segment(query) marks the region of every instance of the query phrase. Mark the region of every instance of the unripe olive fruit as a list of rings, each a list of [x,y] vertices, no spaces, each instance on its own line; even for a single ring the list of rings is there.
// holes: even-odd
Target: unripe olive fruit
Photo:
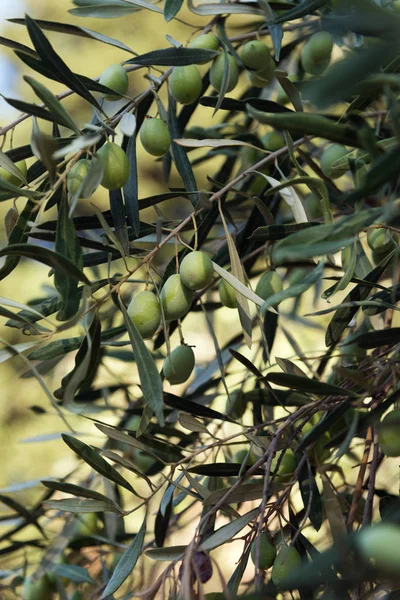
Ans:
[[[296,461],[295,456],[293,450],[289,448],[285,452],[279,464],[278,470],[274,479],[276,483],[281,483],[283,484],[288,482],[296,468]],[[281,456],[283,451],[279,451],[272,461],[271,466],[271,473],[275,472],[276,466]]]
[[[202,80],[199,69],[196,65],[190,65],[188,66],[183,66],[174,68],[170,77],[170,90],[172,95],[176,101],[182,104],[190,104],[196,101],[200,96],[202,89]]]
[[[252,452],[249,453],[247,450],[243,449],[238,451],[233,455],[232,460],[233,463],[242,464],[246,459],[246,465],[252,465],[256,462],[256,458]]]
[[[275,69],[275,64],[272,58],[269,48],[264,43],[257,40],[253,40],[244,45],[241,52],[241,59],[245,67],[251,71],[251,75],[255,75],[259,79],[264,81],[264,85],[271,82],[273,78]],[[250,78],[251,83],[257,86],[257,79]]]
[[[214,271],[212,261],[208,255],[200,251],[193,251],[184,257],[180,265],[180,270],[179,270],[181,279],[184,285],[191,290],[201,290],[212,282]]]
[[[22,600],[51,600],[53,593],[53,589],[50,581],[46,575],[36,581],[32,582],[32,576],[26,577],[23,584],[22,593]]]
[[[124,426],[125,429],[136,432],[139,427],[141,420],[141,416],[137,414],[130,416]]]
[[[67,174],[66,183],[68,191],[74,197],[87,174],[90,166],[90,161],[87,159],[81,159],[75,163]],[[81,193],[79,197],[84,197]]]
[[[333,144],[326,148],[323,152],[321,156],[320,163],[320,167],[325,176],[330,178],[335,179],[343,175],[348,170],[347,166],[344,166],[339,169],[338,168],[332,169],[333,164],[338,160],[348,154],[347,149],[343,145],[337,144]]]
[[[161,310],[159,301],[155,294],[150,291],[142,291],[135,295],[128,306],[127,311],[129,316],[143,338],[146,339],[151,338],[158,328],[160,323],[161,315]]]
[[[107,142],[98,150],[97,155],[100,159],[103,167],[103,175],[101,183],[102,186],[109,190],[113,190],[120,189],[127,181],[129,177],[130,169],[129,159],[123,149],[114,142]]]
[[[146,472],[149,468],[153,466],[155,462],[155,460],[152,456],[141,449],[135,448],[132,454],[132,461],[137,469],[142,472]]]
[[[115,101],[120,99],[121,95],[125,95],[128,89],[128,76],[124,68],[119,64],[113,64],[108,67],[102,74],[99,81],[100,84],[103,85],[116,92],[116,94],[105,94],[104,98],[109,101]]]
[[[170,134],[167,126],[163,120],[158,118],[152,118],[144,121],[140,130],[140,136],[141,142],[145,150],[151,155],[159,157],[165,155],[169,150],[171,142]]]
[[[273,565],[276,555],[277,551],[275,546],[272,542],[270,538],[267,533],[262,533],[259,540],[254,540],[251,545],[250,553],[253,564],[258,568],[264,570],[269,569]],[[259,559],[258,564],[256,563],[257,549],[259,543]]]
[[[234,309],[238,306],[234,288],[228,283],[223,279],[221,279],[218,288],[221,303],[226,307]]]
[[[163,367],[163,372],[166,379],[173,385],[183,383],[190,377],[195,365],[195,357],[192,348],[186,345],[180,345],[172,351],[165,361]]]
[[[312,220],[321,218],[323,215],[322,200],[314,194],[310,192],[303,200],[303,206],[306,212],[308,219]]]
[[[241,390],[235,390],[230,394],[230,398],[227,398],[225,407],[225,411],[228,415],[237,420],[241,418],[246,410],[247,406],[247,401],[245,396]]]
[[[367,241],[368,245],[371,249],[383,254],[388,254],[394,249],[396,245],[396,241],[394,237],[390,231],[384,227],[370,229],[367,234]]]
[[[256,286],[255,293],[263,299],[266,300],[273,295],[282,291],[283,287],[282,281],[279,275],[276,271],[271,270],[265,272],[261,277]]]
[[[212,64],[210,71],[210,82],[212,86],[215,90],[219,91],[221,90],[223,78],[225,61],[225,56],[226,55],[222,54],[215,58]],[[226,92],[230,92],[236,87],[238,80],[239,75],[239,71],[235,60],[231,54],[227,54],[227,58],[229,66],[229,75],[228,84]]]
[[[0,177],[9,183],[19,187],[24,182],[20,179],[15,175],[11,173],[4,168],[0,166]],[[22,160],[15,163],[15,165],[22,174],[24,178],[26,178],[27,172],[26,160]]]
[[[301,558],[296,548],[288,546],[283,546],[278,553],[273,565],[271,577],[273,582],[279,589],[289,577],[301,564]]]
[[[378,439],[380,448],[385,455],[392,457],[396,457],[400,456],[400,410],[394,410],[387,415],[386,415],[379,425],[378,428]]]
[[[301,57],[302,65],[305,71],[313,75],[321,75],[325,70],[329,64],[333,45],[333,38],[330,33],[321,31],[313,34],[302,48]]]
[[[272,152],[277,151],[287,144],[286,143],[283,134],[277,131],[270,131],[265,134],[261,139],[262,144],[265,149]]]
[[[362,558],[371,565],[383,571],[392,573],[398,575],[400,568],[400,526],[397,524],[383,522],[373,526],[362,528],[357,537],[357,548]]]
[[[217,51],[219,48],[219,41],[215,34],[211,33],[206,33],[208,34],[203,34],[198,36],[191,42],[189,47],[193,48],[208,49]]]
[[[287,104],[289,101],[289,97],[288,97],[286,92],[279,82],[278,84],[277,89],[277,103],[282,104]],[[297,81],[298,80],[298,76],[296,74],[292,73],[287,77],[292,83]]]
[[[168,278],[163,287],[160,294],[160,298],[166,320],[174,320],[182,317],[189,311],[193,297],[193,292],[184,285],[179,274],[174,274]]]
[[[84,513],[77,515],[74,529],[73,534],[76,537],[83,537],[90,536],[97,533],[99,531],[98,524],[98,518],[96,513],[92,512],[90,513]]]

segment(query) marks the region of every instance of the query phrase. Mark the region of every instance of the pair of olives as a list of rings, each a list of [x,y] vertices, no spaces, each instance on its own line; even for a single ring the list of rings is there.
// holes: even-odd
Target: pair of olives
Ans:
[[[263,87],[268,84],[273,80],[275,69],[275,64],[267,45],[258,40],[253,40],[245,44],[242,49],[240,57],[244,65],[248,71],[247,75],[251,84],[256,87]]]
[[[304,71],[312,75],[317,76],[321,75],[329,65],[334,42],[333,36],[329,32],[323,31],[315,33],[311,36],[303,47],[301,53],[301,61]]]
[[[120,189],[127,181],[129,177],[130,169],[129,159],[123,149],[114,142],[107,142],[97,151],[96,156],[100,159],[103,169],[103,174],[101,182],[102,186],[109,190],[113,190]],[[90,159],[81,159],[74,164],[67,175],[66,182],[68,191],[73,197],[77,194],[83,181],[89,172],[90,164]],[[80,197],[87,197],[85,193],[81,189]]]
[[[260,540],[253,540],[250,553],[254,565],[261,570],[266,570],[272,567],[271,577],[273,582],[277,587],[281,587],[291,574],[295,570],[301,565],[301,557],[297,550],[292,546],[285,545],[280,549],[278,553],[275,545],[267,533],[263,532],[260,537]],[[257,547],[259,545],[259,559],[257,563]]]

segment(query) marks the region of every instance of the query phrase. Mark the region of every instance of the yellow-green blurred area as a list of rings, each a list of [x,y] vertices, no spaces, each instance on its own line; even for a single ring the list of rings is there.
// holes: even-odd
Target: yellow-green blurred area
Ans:
[[[89,417],[116,424],[127,406],[124,394],[120,391],[108,399],[113,409],[101,413],[84,416],[65,413],[66,422],[61,419],[51,398],[63,378],[74,366],[74,351],[60,360],[47,361],[43,372],[32,373],[31,366],[19,356],[1,363],[0,428],[0,450],[2,462],[0,489],[10,490],[26,481],[48,478],[61,478],[73,472],[78,463],[74,454],[59,437],[60,433],[76,432],[86,442],[102,448],[105,438],[94,426]],[[7,6],[7,16],[23,16],[24,11],[34,18],[81,25],[122,41],[139,54],[169,45],[166,34],[185,45],[192,35],[208,22],[208,18],[197,17],[185,8],[180,13],[180,20],[167,24],[162,15],[143,11],[117,19],[80,19],[66,13],[71,3],[46,0],[26,0],[16,6],[16,14]],[[308,366],[325,352],[324,334],[330,315],[302,318],[294,326],[291,316],[294,300],[290,298],[280,305],[281,321],[271,360],[277,371],[275,358],[292,358],[299,353],[308,357]],[[195,348],[197,373],[215,356],[214,334],[220,348],[242,330],[237,311],[221,308],[207,317],[199,311],[185,318],[183,330],[185,341]],[[131,57],[127,53],[94,40],[47,31],[46,35],[72,71],[91,77],[98,77],[110,64],[119,63]],[[22,304],[54,294],[53,280],[48,268],[37,262],[21,260],[20,264],[0,285],[0,296]],[[18,60],[11,49],[0,47],[0,62],[7,65],[11,85],[0,92],[7,96],[18,97],[30,102],[38,101],[22,78],[27,73],[42,82],[56,95],[64,91],[64,87],[35,73]],[[140,398],[139,378],[134,361],[107,357],[99,371],[96,387],[111,386],[121,382],[129,387],[133,397]],[[162,163],[146,155],[138,142],[139,199],[168,191],[162,175]],[[190,201],[179,198],[141,212],[141,220],[150,223],[183,220],[191,211]],[[188,511],[181,523],[182,530],[173,534],[168,541],[168,545],[189,543],[193,535],[193,523],[198,516],[199,505]],[[73,95],[62,102],[78,124],[89,123],[93,110],[84,100]],[[301,297],[298,315],[304,315],[326,307],[328,303],[320,300],[320,293],[332,283],[324,281],[321,289],[309,291]],[[237,360],[229,366],[226,380],[229,388],[233,389],[247,379],[243,390],[252,389],[254,379]],[[29,143],[32,127],[31,119],[27,119],[7,135],[3,150]],[[93,214],[92,202],[102,211],[109,209],[108,192],[100,187],[92,198],[80,201],[76,215]],[[230,576],[244,544],[240,541],[224,547],[220,566],[225,577]],[[96,268],[94,277],[98,279],[125,273],[135,265],[135,259],[128,257],[126,266],[122,260]],[[38,340],[37,336],[24,336],[19,330],[4,327],[5,318],[1,317],[1,339],[4,344],[14,345]],[[30,45],[29,37],[24,26],[5,22],[1,23],[0,35]],[[38,484],[14,492],[14,497],[23,505],[30,507],[43,495],[43,488]],[[141,69],[130,74],[128,95],[133,97],[148,88],[147,69]],[[199,190],[208,187],[207,176],[215,175],[222,160],[219,156],[195,171]],[[128,301],[134,290],[142,289],[147,273],[142,266],[122,289],[123,298]],[[153,274],[154,278],[181,245],[171,242],[155,257]],[[225,115],[218,114],[213,121],[211,108],[200,108],[189,125],[209,126],[219,122]],[[10,200],[0,204],[0,246],[7,244],[4,217],[14,202]],[[391,478],[395,481],[395,461],[388,460],[388,467],[379,471],[377,485],[387,485]],[[346,482],[354,483],[357,476],[356,459],[343,461]],[[48,341],[84,334],[82,326],[78,323],[73,329],[50,336]],[[126,518],[126,530],[136,531],[143,517],[142,511]],[[43,522],[50,539],[63,526],[63,519]],[[123,473],[140,493],[149,494],[146,484],[130,473]],[[222,386],[212,408],[225,412],[226,396]],[[226,424],[217,431],[221,438],[240,431],[239,426]],[[6,126],[18,114],[6,111],[0,115],[0,126]],[[149,513],[149,531],[152,526],[161,495],[157,495]],[[39,213],[38,224],[56,218],[55,210]],[[205,591],[212,591],[223,587],[216,573]],[[105,320],[114,307],[109,299],[102,307],[100,314]],[[78,483],[91,475],[83,467],[71,480]],[[181,188],[180,178],[173,168],[169,186]],[[138,243],[137,248],[152,249],[155,237]],[[255,351],[241,346],[242,354],[251,360],[255,358]],[[228,21],[244,26],[248,18],[240,15]],[[266,266],[265,256],[260,255],[257,266],[260,273]],[[179,335],[176,331],[171,337],[171,348],[179,345]],[[51,131],[50,124],[38,120],[43,133]],[[216,290],[208,293],[207,300],[218,302]],[[107,103],[104,108],[114,111],[122,103]],[[261,328],[255,328],[254,349],[261,335]],[[243,417],[244,424],[252,425],[250,410]],[[323,547],[331,544],[330,534],[326,529]],[[360,439],[360,447],[354,448],[356,457],[361,458],[363,445]],[[337,183],[344,188],[350,184],[346,176]],[[338,305],[346,294],[340,292],[333,300]],[[244,76],[235,94],[244,90],[246,83]],[[27,200],[20,198],[15,202],[19,211]],[[32,527],[21,538],[38,535]],[[166,105],[166,91],[162,88],[159,99]],[[21,555],[15,555],[10,565],[22,562]],[[53,327],[60,325],[53,314],[49,319]],[[232,453],[244,446],[242,437],[239,444],[232,447]],[[170,388],[166,384],[165,389],[177,393],[185,387]],[[194,150],[190,157],[200,156],[205,150]],[[99,492],[110,493],[107,486],[98,486]],[[157,116],[154,103],[149,116]],[[218,518],[218,526],[228,522],[223,518]],[[283,408],[274,417],[286,416]],[[285,278],[287,269],[281,269],[280,274]],[[0,504],[1,512],[6,513],[8,509]],[[218,247],[221,241],[216,239],[214,249]],[[5,531],[0,522],[0,535]],[[39,550],[35,561],[41,560]],[[336,482],[342,483],[340,473]],[[104,290],[95,295],[100,298]],[[250,283],[255,289],[255,279]]]

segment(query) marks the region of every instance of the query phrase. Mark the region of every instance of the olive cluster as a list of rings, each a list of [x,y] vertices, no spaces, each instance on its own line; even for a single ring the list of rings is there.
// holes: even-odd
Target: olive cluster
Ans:
[[[179,273],[172,275],[165,281],[158,298],[153,292],[147,290],[140,292],[134,296],[128,306],[127,311],[134,324],[144,339],[150,339],[159,328],[162,314],[166,321],[172,321],[183,317],[190,309],[193,298],[193,292],[202,289],[210,284],[213,278],[213,264],[208,255],[199,251],[193,251],[186,255],[180,265]],[[183,344],[174,349],[166,359],[163,368],[164,377],[172,384],[180,384],[187,380],[192,372],[195,364],[195,359],[193,351],[189,346]]]
[[[252,543],[250,553],[252,561],[257,568],[262,570],[266,570],[272,567],[271,578],[274,584],[279,588],[284,581],[287,580],[291,573],[301,565],[301,558],[298,552],[294,546],[290,546],[286,544],[281,547],[278,552],[273,540],[269,536],[266,532],[261,534],[260,539],[255,539]]]

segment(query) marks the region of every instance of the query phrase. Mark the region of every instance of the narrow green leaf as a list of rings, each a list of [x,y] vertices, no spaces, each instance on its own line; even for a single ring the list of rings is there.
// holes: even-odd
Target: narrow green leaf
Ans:
[[[51,21],[37,19],[35,20],[41,29],[60,32],[63,33],[77,36],[96,40],[115,47],[133,54],[133,50],[118,40],[101,33],[92,30],[82,26],[78,26],[67,23],[62,23]],[[14,18],[9,20],[10,22],[18,24],[25,25],[25,20],[23,19]],[[85,1],[85,5],[90,3]],[[134,9],[130,9],[132,13]],[[120,4],[125,5],[125,2]]]
[[[123,187],[124,201],[128,223],[132,229],[136,237],[140,234],[140,227],[139,206],[142,207],[139,203],[138,196],[138,176],[137,169],[136,146],[136,136],[132,135],[129,139],[125,151],[128,157],[130,168],[129,177],[127,182]]]
[[[329,0],[305,0],[301,5],[293,7],[288,10],[284,11],[283,14],[275,18],[272,22],[274,24],[280,23],[284,23],[288,21],[296,20],[311,14],[323,6],[328,3]]]
[[[96,5],[87,5],[67,10],[69,13],[78,17],[100,18],[107,19],[124,17],[140,10],[141,9],[131,6],[122,4],[112,4],[110,1],[108,4]]]
[[[171,547],[157,548],[153,548],[146,550],[145,554],[153,560],[158,561],[167,561],[169,562],[177,560],[182,557],[187,547],[188,546],[169,546]]]
[[[270,125],[279,129],[287,130],[291,133],[302,136],[307,135],[311,135],[324,138],[332,141],[356,147],[362,147],[355,130],[351,126],[338,123],[322,115],[301,112],[281,113],[268,113],[257,110],[248,103],[247,108],[249,115],[261,123]]]
[[[119,589],[123,583],[132,572],[141,554],[146,532],[146,516],[141,526],[132,543],[122,556],[114,570],[112,576],[107,585],[101,597],[103,599],[109,596]]]
[[[129,491],[134,492],[132,487],[118,471],[117,471],[94,450],[90,446],[71,436],[66,434],[62,434],[62,438],[64,441],[79,457],[96,471],[108,479],[120,485]]]
[[[350,390],[345,389],[338,386],[299,376],[287,373],[270,373],[265,376],[265,380],[272,383],[295,390],[312,394],[325,396],[330,395],[348,397],[357,397],[356,393]]]
[[[28,32],[35,49],[43,62],[46,66],[57,73],[57,77],[67,86],[102,112],[100,105],[82,82],[69,68],[61,58],[54,50],[52,46],[35,21],[26,14],[25,19]]]
[[[78,135],[80,135],[80,130],[62,104],[45,86],[31,77],[25,75],[24,79],[33,89],[36,94],[42,101],[53,115],[57,117],[57,122],[72,130]]]
[[[259,512],[259,508],[256,508],[243,515],[237,519],[222,527],[217,530],[206,539],[201,545],[199,549],[205,551],[209,551],[222,545],[227,542],[231,541],[234,536],[236,535],[257,516]]]
[[[121,300],[120,305],[123,315],[137,365],[142,389],[145,401],[153,410],[161,426],[164,426],[163,403],[163,398],[162,381],[156,365],[152,356],[133,322],[130,318]]]
[[[90,282],[80,269],[74,265],[71,261],[62,255],[41,246],[37,246],[32,244],[12,244],[0,250],[0,256],[16,256],[20,257],[24,256],[38,261],[56,270],[60,271],[77,281],[80,281],[90,286]]]
[[[192,0],[188,0],[188,9],[195,14],[203,16],[213,15],[236,14],[249,14],[261,16],[264,16],[263,10],[253,7],[250,3],[244,4],[226,2],[214,3],[202,3],[195,6]]]
[[[68,482],[49,480],[42,480],[41,483],[49,489],[63,492],[71,494],[75,496],[79,496],[90,499],[97,500],[113,504],[121,511],[120,507],[115,503],[102,494],[94,490],[82,487]]]
[[[121,512],[116,505],[109,501],[104,501],[88,499],[79,499],[71,498],[73,499],[55,500],[48,500],[43,502],[44,506],[49,509],[59,510],[74,513],[110,512],[121,514]]]
[[[276,264],[280,264],[287,261],[296,261],[322,255],[339,250],[340,248],[349,244],[354,236],[376,220],[382,212],[378,207],[377,209],[363,210],[342,218],[335,222],[318,225],[309,230],[302,230],[297,232],[276,243],[273,250],[273,259]]]
[[[75,583],[87,583],[92,584],[96,583],[94,579],[90,576],[88,572],[85,568],[78,565],[72,564],[58,564],[52,571],[56,576],[61,578],[65,578]]]
[[[179,48],[171,47],[163,49],[155,50],[129,60],[124,63],[145,66],[151,66],[155,65],[164,66],[185,66],[195,64],[205,64],[209,62],[217,56],[218,56],[218,52],[213,50],[181,47]]]
[[[171,21],[178,13],[182,6],[183,2],[183,0],[167,0],[165,1],[164,10],[164,17],[167,22]]]
[[[78,269],[82,270],[83,263],[80,245],[72,218],[69,217],[69,206],[66,193],[63,193],[61,199],[58,210],[57,228],[55,246],[55,251],[73,263]],[[77,312],[79,308],[81,294],[78,291],[78,282],[67,275],[61,270],[56,270],[54,282],[57,290],[60,294],[62,299],[62,303],[60,309],[57,314],[57,320],[62,321],[66,321],[72,318]]]

